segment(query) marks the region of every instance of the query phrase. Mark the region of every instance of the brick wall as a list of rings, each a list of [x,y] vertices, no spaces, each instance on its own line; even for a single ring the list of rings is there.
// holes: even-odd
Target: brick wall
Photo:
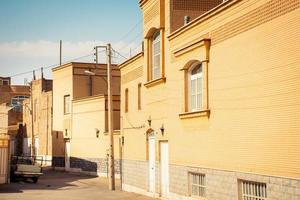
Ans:
[[[209,10],[215,7],[220,4],[222,0],[177,0],[171,0],[170,3],[171,14],[170,19],[171,32],[175,31],[176,30],[184,25],[184,16],[189,16],[191,21],[192,20],[203,14]]]

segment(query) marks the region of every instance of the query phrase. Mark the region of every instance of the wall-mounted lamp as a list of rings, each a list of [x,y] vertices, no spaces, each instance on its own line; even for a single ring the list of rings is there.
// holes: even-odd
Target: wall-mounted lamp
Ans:
[[[99,136],[100,130],[96,128],[95,127],[96,137],[99,138]]]
[[[151,123],[152,119],[151,121],[151,116],[149,116],[148,121],[147,119],[149,127],[151,127]]]
[[[91,76],[95,76],[96,74],[94,72],[87,70],[85,70],[84,73]]]
[[[161,127],[160,128],[162,136],[163,134],[164,136],[165,127],[164,129],[164,125],[163,123]]]

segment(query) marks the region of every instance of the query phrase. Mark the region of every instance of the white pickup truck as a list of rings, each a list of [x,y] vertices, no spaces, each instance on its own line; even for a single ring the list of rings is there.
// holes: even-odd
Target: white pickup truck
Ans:
[[[11,180],[16,180],[21,179],[25,180],[30,179],[35,183],[37,183],[38,179],[42,174],[43,176],[41,164],[42,166],[42,160],[40,164],[36,161],[40,159],[37,159],[37,157],[31,156],[25,156],[27,157],[21,156],[13,156],[11,162]]]

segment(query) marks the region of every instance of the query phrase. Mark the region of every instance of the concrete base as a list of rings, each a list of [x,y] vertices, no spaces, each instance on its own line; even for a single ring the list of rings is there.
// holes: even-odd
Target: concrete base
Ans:
[[[300,180],[283,177],[278,177],[241,172],[230,171],[214,169],[195,167],[176,165],[169,165],[169,190],[170,190],[168,198],[172,200],[191,200],[189,192],[189,180],[188,176],[189,172],[204,174],[206,180],[205,182],[206,190],[205,200],[226,200],[239,199],[240,180],[265,183],[267,187],[267,198],[274,200],[296,200],[300,199]],[[159,197],[160,187],[160,176],[159,163],[156,164],[156,179],[155,183],[156,185],[155,189],[157,193],[153,194],[148,192],[148,162],[144,161],[124,160],[123,163],[123,171],[122,184],[123,190],[137,193],[153,197]]]

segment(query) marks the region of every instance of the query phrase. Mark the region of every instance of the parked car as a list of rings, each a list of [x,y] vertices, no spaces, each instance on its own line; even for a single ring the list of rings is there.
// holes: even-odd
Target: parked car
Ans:
[[[26,181],[26,180],[30,179],[34,182],[32,183],[37,183],[38,179],[42,174],[43,176],[42,170],[43,158],[38,156],[13,156],[11,160],[11,180],[13,181],[21,179]]]

